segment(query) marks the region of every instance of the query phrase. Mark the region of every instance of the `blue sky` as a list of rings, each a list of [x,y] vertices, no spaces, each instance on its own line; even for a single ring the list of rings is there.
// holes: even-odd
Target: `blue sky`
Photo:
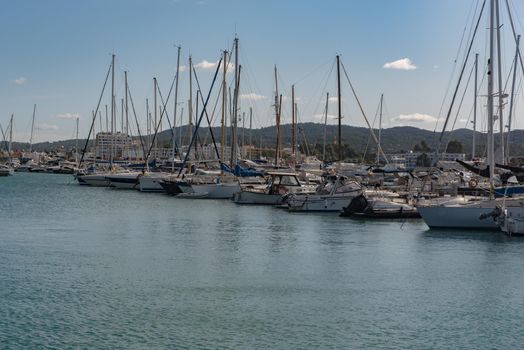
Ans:
[[[0,69],[0,124],[5,128],[12,112],[15,116],[14,139],[21,141],[29,141],[33,104],[37,103],[35,142],[74,138],[75,116],[80,116],[80,136],[87,136],[91,111],[95,108],[113,52],[117,55],[117,100],[123,97],[123,70],[129,71],[130,86],[141,125],[145,126],[145,98],[152,100],[154,76],[158,78],[162,94],[166,95],[175,70],[177,44],[182,46],[182,64],[186,66],[189,54],[198,66],[199,81],[206,94],[214,71],[201,62],[216,63],[223,49],[230,49],[236,32],[240,41],[240,62],[242,66],[240,110],[246,112],[253,107],[254,128],[275,124],[271,105],[274,91],[273,66],[278,65],[280,91],[284,95],[283,122],[289,122],[291,84],[295,84],[300,121],[321,121],[326,91],[336,96],[336,84],[334,70],[335,56],[339,53],[369,120],[374,120],[381,92],[385,95],[384,126],[412,125],[433,130],[439,117],[444,115],[449,102],[448,84],[454,86],[466,42],[459,46],[464,30],[467,38],[479,0],[398,0],[337,1],[172,0],[31,0],[3,1],[0,17],[0,39],[2,50]],[[342,87],[344,124],[364,126],[364,122],[344,77]],[[509,24],[503,27],[503,80],[507,81],[514,49]],[[480,54],[480,75],[485,65],[487,16],[482,20],[474,51]],[[467,92],[463,106],[455,127],[465,127],[471,116],[471,93]],[[184,125],[187,121],[188,71],[181,73],[179,100],[184,102]],[[524,13],[524,4],[510,0],[518,31],[523,32],[520,18]],[[336,103],[329,103],[329,115],[336,115]],[[513,128],[524,128],[524,121],[517,121]],[[516,113],[521,110],[522,100],[519,96]],[[103,105],[109,101],[109,94],[105,95]],[[501,1],[503,12],[505,17],[505,2]],[[458,62],[453,63],[461,47]],[[468,64],[466,79],[472,69]],[[331,117],[328,123],[337,123]]]

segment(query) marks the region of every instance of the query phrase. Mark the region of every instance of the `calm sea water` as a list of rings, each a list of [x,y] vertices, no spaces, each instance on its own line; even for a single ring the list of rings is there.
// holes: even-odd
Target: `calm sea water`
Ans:
[[[78,186],[69,175],[17,173],[14,177],[0,178],[0,348],[106,348],[249,349],[260,348],[283,349],[386,348],[412,349],[431,348],[522,348],[524,338],[524,239],[493,232],[461,232],[428,230],[422,221],[355,221],[330,214],[292,214],[282,210],[258,206],[238,206],[227,201],[179,199],[165,195]]]

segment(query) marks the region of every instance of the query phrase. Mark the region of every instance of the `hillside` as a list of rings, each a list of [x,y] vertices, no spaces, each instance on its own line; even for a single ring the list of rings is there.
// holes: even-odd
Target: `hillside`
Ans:
[[[423,141],[431,148],[435,148],[440,134],[428,130],[411,127],[396,127],[382,130],[381,142],[385,153],[399,153],[411,150]],[[343,143],[348,145],[352,150],[361,155],[367,150],[368,155],[376,153],[376,147],[367,128],[355,127],[344,125],[342,129],[342,135]],[[239,128],[238,135],[240,145],[244,136],[245,143],[249,144],[250,136],[255,147],[272,148],[275,142],[276,136],[275,126],[251,130]],[[320,148],[323,142],[324,125],[316,123],[303,123],[298,125],[298,132],[297,141],[304,149],[307,144],[310,151],[316,143]],[[470,155],[472,146],[472,130],[466,129],[459,129],[452,132],[445,132],[442,143],[452,140],[459,141],[464,147],[464,152]],[[49,151],[60,149],[70,150],[75,147],[76,139],[52,142],[45,142],[34,144],[33,149],[39,151]],[[524,147],[524,130],[511,131],[511,155],[519,155],[523,153]],[[332,148],[336,144],[337,126],[329,125],[326,130],[327,148]],[[291,147],[291,124],[281,125],[282,143],[283,147]],[[187,144],[189,130],[186,126],[174,130],[178,142],[182,133],[182,143]],[[477,153],[484,153],[486,134],[477,132]],[[209,128],[199,128],[199,140],[203,143],[211,143]],[[169,144],[171,139],[171,130],[165,130],[158,134],[159,144]],[[28,149],[28,143],[14,143],[12,147],[15,150]],[[220,128],[214,127],[212,131],[217,142],[219,142]],[[84,146],[86,140],[79,140],[80,149]],[[226,141],[230,134],[230,129],[226,134]],[[378,137],[378,130],[373,131]],[[498,144],[498,135],[495,142]],[[6,146],[2,144],[2,150]]]

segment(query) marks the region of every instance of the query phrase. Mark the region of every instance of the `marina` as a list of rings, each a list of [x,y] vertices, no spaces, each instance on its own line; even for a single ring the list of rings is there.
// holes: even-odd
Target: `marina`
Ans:
[[[519,349],[524,342],[524,254],[524,65],[521,52],[523,4],[512,0],[486,0],[380,3],[336,0],[331,11],[319,11],[319,4],[297,2],[171,1],[138,2],[93,0],[80,4],[60,0],[47,4],[29,0],[23,5],[10,2],[0,20],[5,36],[0,91],[0,347],[7,349],[361,349],[388,348],[401,349]]]
[[[95,348],[168,347],[212,348],[218,344],[225,348],[328,348],[366,348],[375,347],[412,348],[437,347],[483,348],[486,342],[497,348],[519,348],[524,339],[521,332],[524,278],[522,274],[524,239],[497,231],[429,230],[421,219],[384,221],[344,219],[333,213],[290,213],[267,206],[240,206],[225,200],[176,199],[170,195],[79,186],[70,175],[21,173],[7,178],[10,186],[0,186],[0,233],[1,309],[5,311],[0,319],[0,335],[3,345],[9,348],[33,347],[91,347]]]

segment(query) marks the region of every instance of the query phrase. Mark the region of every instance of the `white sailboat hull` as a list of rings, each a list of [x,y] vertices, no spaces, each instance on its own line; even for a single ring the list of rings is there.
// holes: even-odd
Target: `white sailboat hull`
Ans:
[[[193,184],[191,186],[194,193],[198,193],[207,194],[202,198],[217,199],[231,199],[234,194],[241,191],[240,185],[237,181],[232,183]]]
[[[146,174],[142,176],[139,177],[139,190],[143,192],[165,192],[164,188],[162,187],[160,183],[164,180],[164,177],[168,175],[166,174],[163,173],[159,174]]]
[[[110,184],[109,180],[105,177],[109,174],[91,174],[89,175],[81,175],[77,176],[77,179],[80,185],[87,185],[95,187],[106,187]]]
[[[460,228],[483,229],[494,229],[498,228],[497,222],[491,218],[480,219],[480,216],[487,213],[495,207],[490,208],[485,206],[431,206],[418,206],[417,209],[419,213],[427,225],[431,228]]]

